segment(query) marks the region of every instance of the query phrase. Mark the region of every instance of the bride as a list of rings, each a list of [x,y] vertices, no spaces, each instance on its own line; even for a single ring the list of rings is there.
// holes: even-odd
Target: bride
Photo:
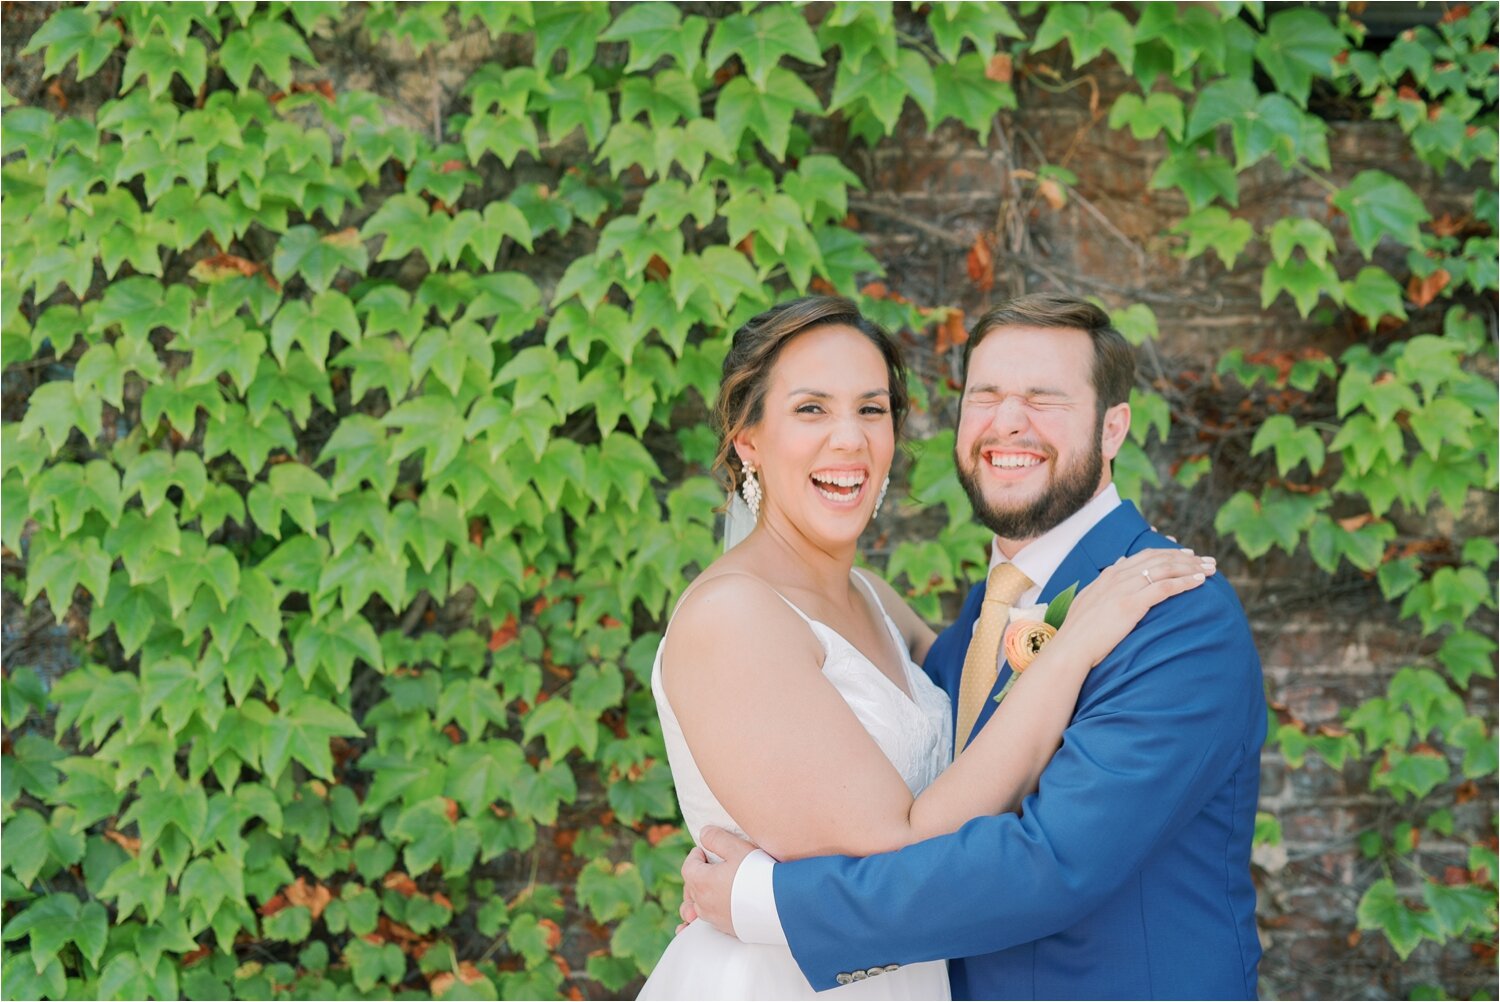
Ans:
[[[880,506],[907,403],[904,367],[896,343],[844,298],[806,297],[774,307],[749,321],[733,337],[715,410],[722,440],[717,465],[757,515],[753,531],[708,568],[690,587],[675,611],[656,658],[652,682],[682,814],[694,839],[710,823],[743,835],[778,859],[880,853],[955,830],[976,816],[1017,810],[1059,744],[1087,672],[1114,648],[1154,603],[1199,585],[1210,568],[1186,550],[1147,550],[1117,564],[1078,595],[1063,627],[1016,682],[991,719],[952,764],[953,721],[948,697],[918,667],[936,635],[880,577],[853,569],[858,538]],[[641,993],[642,999],[813,998],[815,994],[786,948],[742,943],[699,921],[676,936]],[[817,995],[840,998],[948,998],[945,963],[912,964]],[[1161,587],[1142,591],[1142,569]]]

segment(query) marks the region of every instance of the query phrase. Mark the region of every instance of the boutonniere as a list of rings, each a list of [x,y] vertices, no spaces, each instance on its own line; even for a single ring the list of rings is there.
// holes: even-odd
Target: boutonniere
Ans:
[[[1011,608],[1010,621],[1003,636],[1002,647],[1007,661],[1012,669],[1012,675],[995,699],[997,703],[1004,699],[1017,679],[1034,661],[1048,641],[1055,636],[1062,625],[1077,591],[1076,583],[1059,594],[1045,606]]]

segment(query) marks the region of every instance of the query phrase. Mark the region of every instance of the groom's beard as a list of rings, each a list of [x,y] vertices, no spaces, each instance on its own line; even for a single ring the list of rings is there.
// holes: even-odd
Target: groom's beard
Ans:
[[[968,496],[976,518],[987,528],[1002,539],[1027,540],[1041,536],[1081,509],[1097,493],[1103,469],[1102,444],[1102,421],[1097,423],[1094,446],[1066,468],[1056,468],[1045,492],[1032,501],[1017,507],[1009,507],[990,503],[981,490],[979,464],[983,462],[978,447],[967,463],[955,456],[958,476]]]

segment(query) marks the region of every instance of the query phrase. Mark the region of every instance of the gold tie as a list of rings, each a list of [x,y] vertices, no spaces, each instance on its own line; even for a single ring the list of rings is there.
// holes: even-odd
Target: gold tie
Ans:
[[[990,572],[981,609],[965,659],[959,692],[959,704],[954,750],[955,757],[965,746],[986,699],[993,687],[999,672],[998,661],[1000,646],[1013,604],[1034,583],[1012,563],[1006,562],[998,565]]]

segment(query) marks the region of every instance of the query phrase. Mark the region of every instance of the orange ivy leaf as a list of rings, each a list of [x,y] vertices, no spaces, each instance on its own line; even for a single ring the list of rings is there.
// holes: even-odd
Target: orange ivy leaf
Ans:
[[[994,283],[994,264],[992,251],[984,234],[980,234],[975,237],[968,253],[966,262],[969,279],[983,292],[988,292]]]
[[[326,886],[319,884],[309,885],[305,877],[299,877],[295,882],[284,888],[282,893],[290,904],[308,908],[314,921],[319,919],[333,897],[331,890]]]
[[[1409,281],[1407,288],[1407,296],[1417,307],[1424,307],[1433,301],[1436,297],[1451,281],[1451,275],[1444,269],[1438,269],[1426,277],[1420,279],[1414,274]]]

